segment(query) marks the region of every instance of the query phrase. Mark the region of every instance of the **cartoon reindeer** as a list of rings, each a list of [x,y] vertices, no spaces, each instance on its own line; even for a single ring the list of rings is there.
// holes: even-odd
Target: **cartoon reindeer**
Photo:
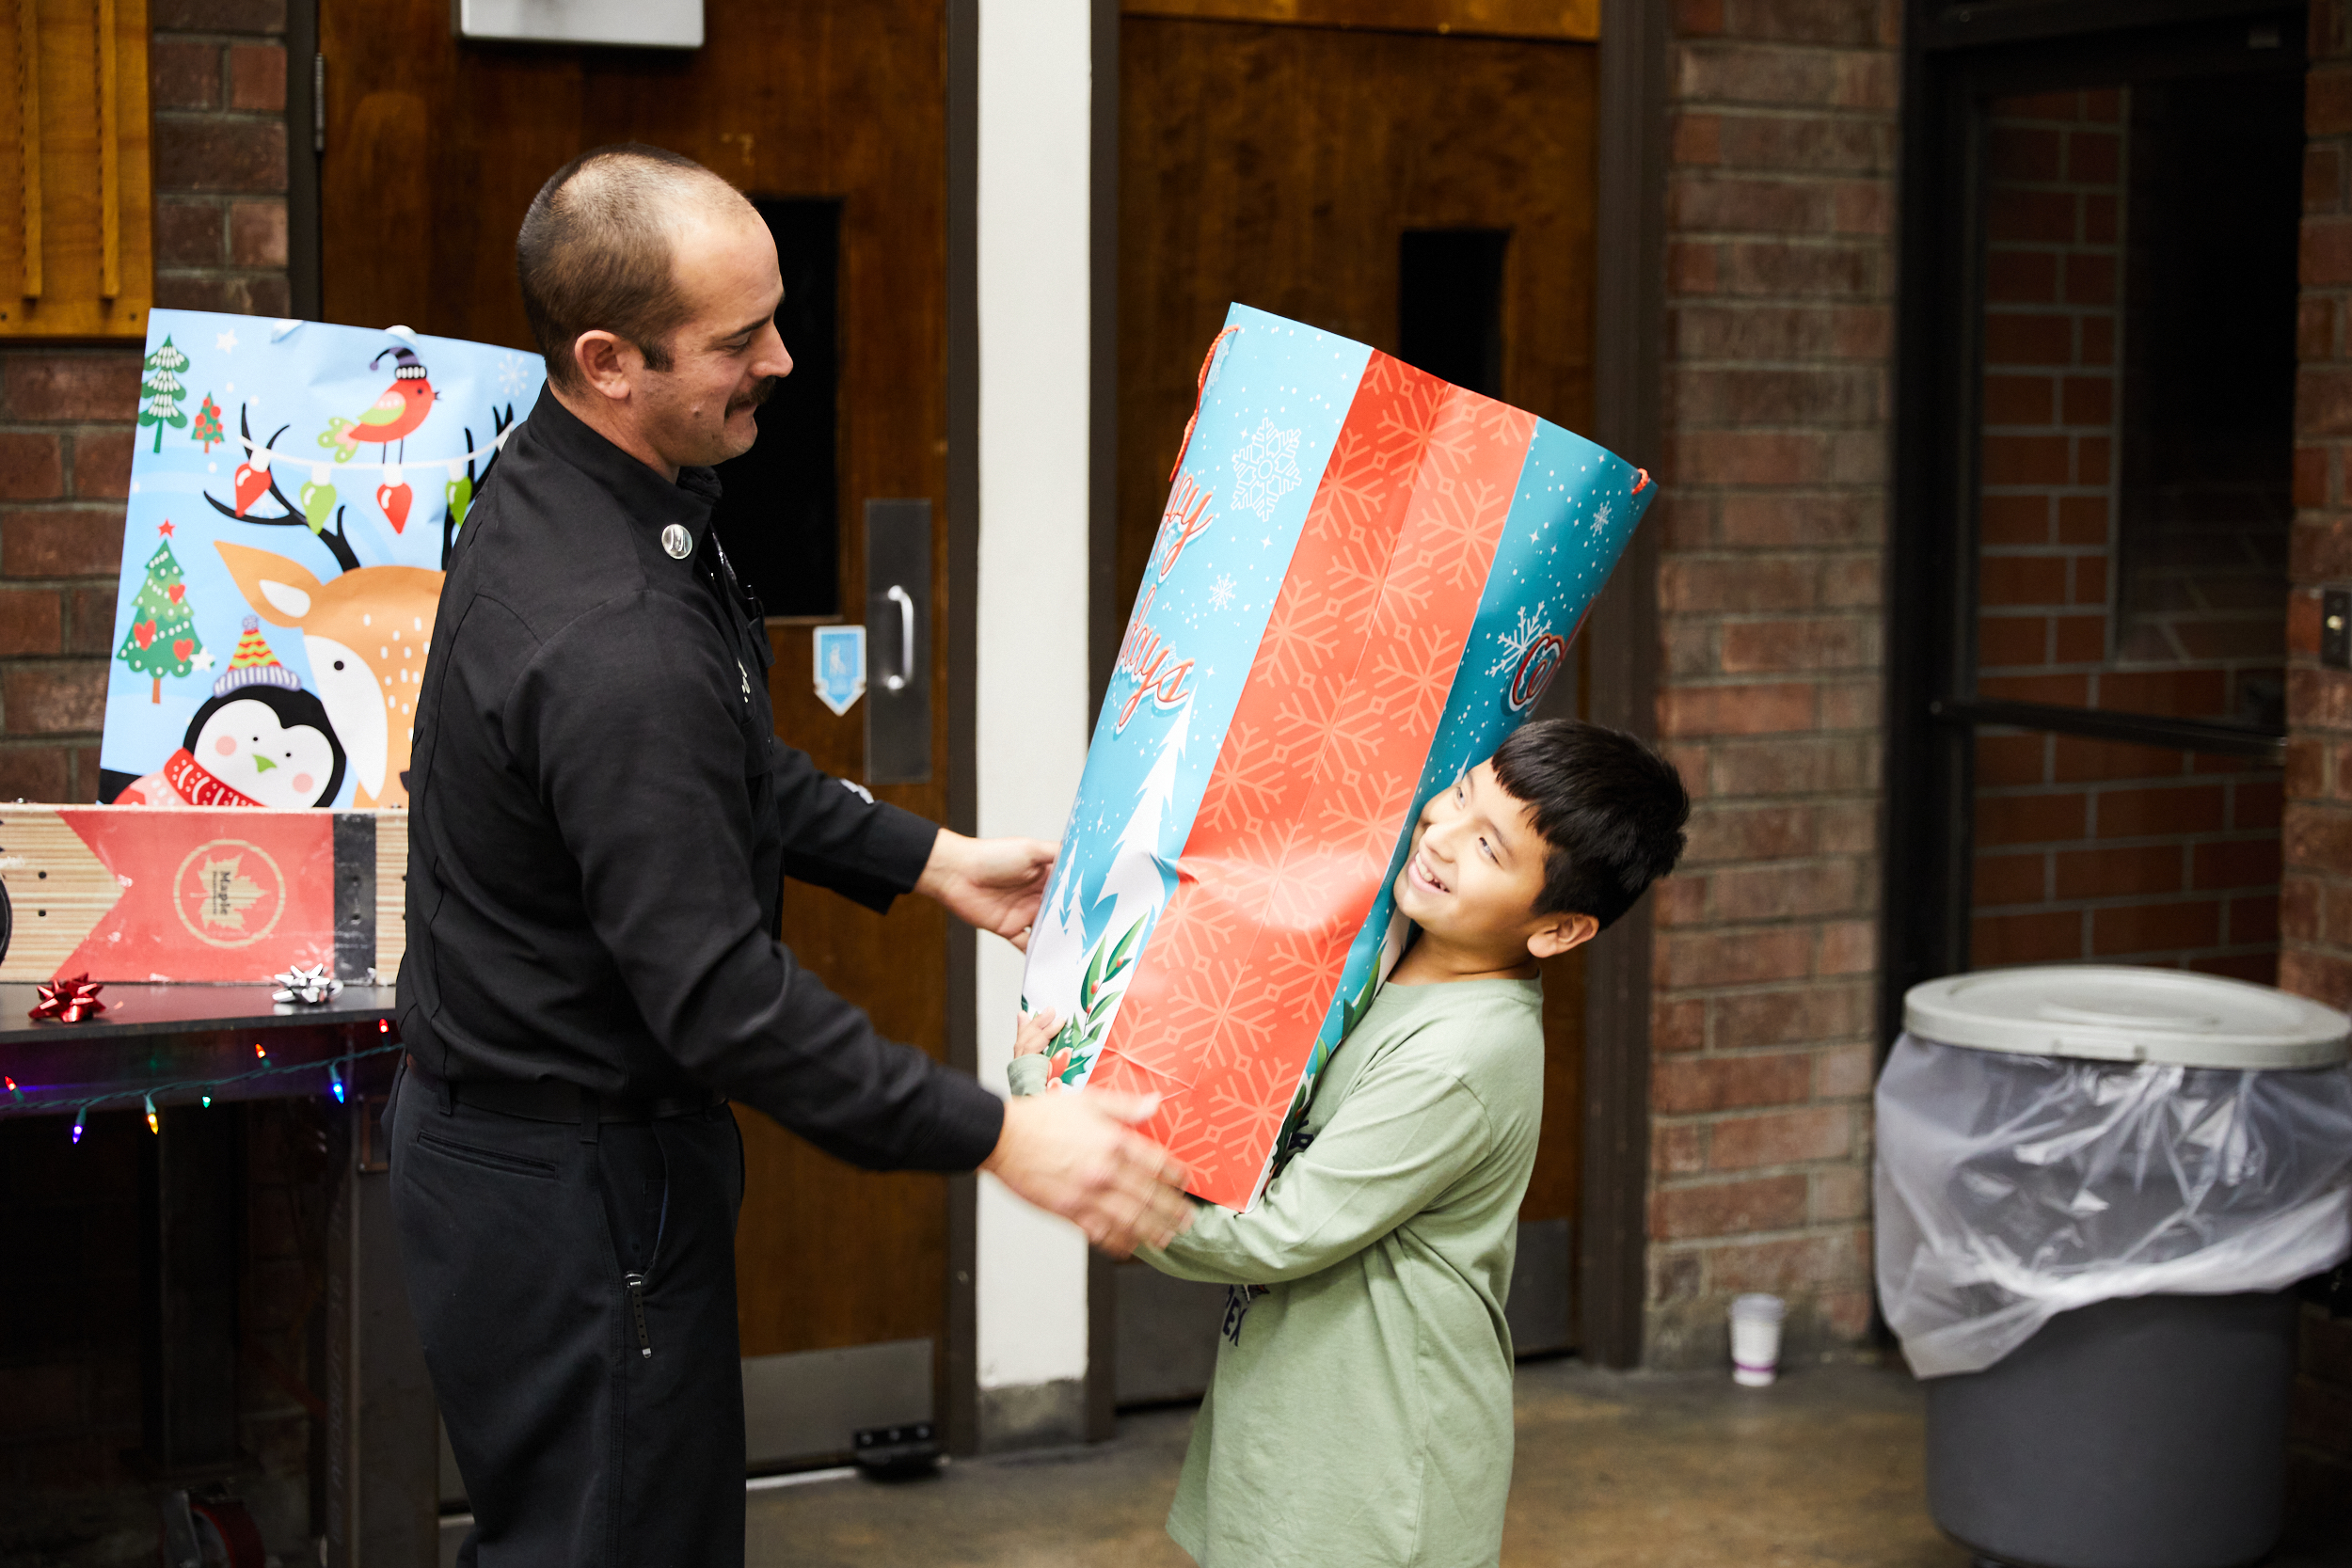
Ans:
[[[497,465],[497,442],[477,473],[471,427],[464,427],[465,474],[446,483],[439,554],[443,571],[394,565],[363,565],[345,530],[343,506],[334,504],[333,486],[307,486],[301,502],[280,488],[268,455],[290,426],[280,426],[266,442],[253,442],[247,408],[240,408],[240,431],[248,460],[236,470],[233,502],[205,493],[205,499],[222,516],[255,526],[301,528],[332,556],[341,575],[324,581],[288,557],[224,541],[215,545],[246,600],[263,619],[301,631],[317,692],[347,753],[357,807],[405,806],[416,706],[444,575],[469,505]],[[517,422],[511,404],[489,410],[494,437],[501,437]],[[252,511],[265,496],[276,501],[277,515]],[[407,513],[405,484],[394,527],[400,530]]]
[[[215,546],[244,597],[264,620],[300,632],[317,692],[345,749],[354,780],[355,807],[405,806],[415,713],[444,574],[421,567],[358,566],[324,582],[286,556],[220,541]]]

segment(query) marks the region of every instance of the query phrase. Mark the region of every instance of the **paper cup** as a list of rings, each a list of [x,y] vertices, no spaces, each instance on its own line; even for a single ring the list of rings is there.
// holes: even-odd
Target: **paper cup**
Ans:
[[[1785,1305],[1778,1296],[1757,1293],[1737,1296],[1730,1306],[1730,1332],[1735,1382],[1747,1386],[1766,1386],[1775,1381]]]

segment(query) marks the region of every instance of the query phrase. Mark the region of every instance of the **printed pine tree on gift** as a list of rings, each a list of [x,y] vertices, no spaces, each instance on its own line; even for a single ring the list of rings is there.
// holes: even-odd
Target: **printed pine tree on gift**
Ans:
[[[191,362],[167,335],[165,342],[144,359],[141,393],[145,401],[137,419],[138,427],[156,426],[154,452],[161,453],[164,427],[185,428],[189,420],[180,406],[186,391],[177,373],[186,369]]]
[[[208,455],[213,446],[225,440],[221,411],[208,392],[202,399],[190,432],[192,439],[199,444]]]
[[[183,571],[169,544],[174,526],[167,519],[157,531],[165,537],[146,562],[145,578],[135,597],[131,624],[115,657],[137,673],[152,678],[151,703],[161,704],[161,680],[167,675],[189,675],[204,649],[195,631],[192,610],[187,602]]]

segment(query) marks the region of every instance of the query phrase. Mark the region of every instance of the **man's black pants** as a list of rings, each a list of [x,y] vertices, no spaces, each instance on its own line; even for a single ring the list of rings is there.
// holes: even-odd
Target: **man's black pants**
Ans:
[[[542,1120],[481,1109],[414,1069],[405,1071],[389,1108],[392,1197],[410,1303],[475,1522],[457,1560],[483,1568],[737,1568],[744,1560],[745,1456],[733,1242],[744,1180],[740,1139],[726,1106],[641,1121]]]

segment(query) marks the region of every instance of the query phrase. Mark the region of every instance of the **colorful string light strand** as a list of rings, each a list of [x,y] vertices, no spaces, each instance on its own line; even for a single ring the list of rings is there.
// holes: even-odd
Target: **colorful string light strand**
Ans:
[[[339,1104],[348,1103],[351,1079],[345,1073],[351,1063],[405,1049],[397,1040],[363,1050],[345,1052],[324,1062],[271,1063],[263,1046],[257,1041],[253,1050],[262,1065],[243,1073],[218,1078],[188,1079],[83,1097],[77,1092],[59,1093],[52,1102],[60,1110],[69,1104],[76,1107],[69,1139],[77,1146],[85,1133],[88,1113],[114,1101],[142,1101],[149,1132],[160,1134],[160,1122],[155,1096],[197,1090],[202,1107],[212,1106],[213,1090],[268,1077],[312,1071],[324,1066],[328,1073],[328,1092]],[[35,1103],[11,1076],[0,1075],[0,1082],[16,1106],[23,1107]],[[90,1085],[40,1085],[32,1092],[39,1095],[45,1086],[78,1091]],[[379,1020],[379,1033],[389,1033],[389,1023]]]

